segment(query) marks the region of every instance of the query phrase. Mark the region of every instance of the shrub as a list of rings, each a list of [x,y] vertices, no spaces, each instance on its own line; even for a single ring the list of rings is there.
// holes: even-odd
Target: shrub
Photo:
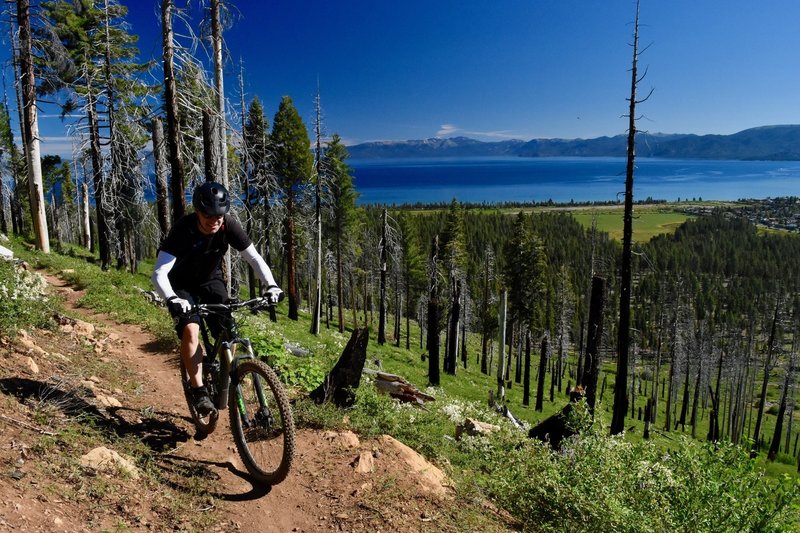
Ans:
[[[797,524],[798,481],[785,477],[777,480],[770,480],[744,450],[728,444],[699,444],[688,439],[681,440],[674,450],[664,453],[648,442],[631,443],[618,436],[610,437],[601,429],[595,428],[571,439],[557,453],[536,442],[525,442],[510,446],[502,442],[492,448],[494,469],[492,476],[483,476],[479,481],[496,500],[524,523],[526,530],[563,531],[568,524],[569,529],[607,531],[780,531]]]
[[[51,303],[46,295],[46,281],[38,274],[24,269],[11,262],[0,260],[0,335],[14,335],[19,328],[26,327],[46,327],[52,314]]]

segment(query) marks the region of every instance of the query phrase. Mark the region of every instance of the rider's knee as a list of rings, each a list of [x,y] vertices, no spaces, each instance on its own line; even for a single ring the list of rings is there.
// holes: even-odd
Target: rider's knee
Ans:
[[[183,342],[197,342],[199,339],[199,325],[194,323],[189,323],[184,327],[181,338]]]

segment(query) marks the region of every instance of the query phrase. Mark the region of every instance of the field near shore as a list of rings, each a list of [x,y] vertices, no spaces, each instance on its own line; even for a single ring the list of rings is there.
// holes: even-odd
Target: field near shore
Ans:
[[[680,225],[693,216],[681,211],[675,210],[670,208],[645,206],[634,209],[633,232],[633,240],[640,243],[647,242],[656,235],[674,232]],[[598,230],[609,234],[612,239],[622,241],[623,235],[623,210],[614,208],[600,208],[596,209],[587,209],[573,212],[572,215],[583,227],[590,228],[595,219]]]

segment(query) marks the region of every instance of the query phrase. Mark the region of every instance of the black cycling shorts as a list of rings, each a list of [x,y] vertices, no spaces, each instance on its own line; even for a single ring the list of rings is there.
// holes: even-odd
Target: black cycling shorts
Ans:
[[[178,297],[185,299],[192,305],[202,303],[224,303],[228,301],[229,297],[226,286],[223,280],[218,278],[214,278],[192,289],[177,289],[175,292]],[[191,323],[200,324],[200,315],[194,314],[183,316],[174,314],[170,311],[175,322],[175,328],[178,338],[181,339],[184,328]],[[205,321],[213,337],[217,337],[226,317],[215,314],[211,314],[206,317]]]

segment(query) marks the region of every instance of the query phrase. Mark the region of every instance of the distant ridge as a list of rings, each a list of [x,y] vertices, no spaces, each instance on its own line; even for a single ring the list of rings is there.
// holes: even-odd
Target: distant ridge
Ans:
[[[495,142],[484,142],[465,137],[435,138],[420,140],[368,142],[347,147],[351,157],[359,159],[452,157],[505,156],[534,157],[624,157],[626,153],[626,134],[612,137],[601,137],[590,139],[534,139],[529,141],[515,140]],[[679,159],[760,160],[800,160],[800,125],[774,125],[751,128],[731,135],[656,134],[638,133],[636,146],[637,156]]]

